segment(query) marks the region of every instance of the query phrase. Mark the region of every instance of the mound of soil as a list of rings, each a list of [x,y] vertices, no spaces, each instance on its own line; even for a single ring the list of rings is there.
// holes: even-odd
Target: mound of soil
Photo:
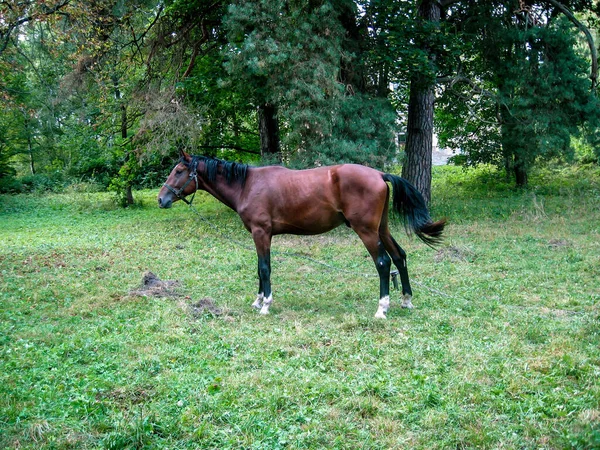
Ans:
[[[201,299],[197,302],[190,305],[190,309],[192,316],[197,317],[201,316],[208,312],[209,313],[216,316],[223,314],[223,312],[220,308],[216,306],[213,299],[209,297],[206,297]]]
[[[130,295],[144,296],[145,297],[176,298],[182,296],[176,290],[180,285],[180,281],[170,280],[162,280],[156,275],[150,271],[148,271],[143,274],[141,286],[137,289],[130,291]]]
[[[563,239],[553,239],[549,241],[548,246],[553,249],[561,249],[570,246],[569,242]]]

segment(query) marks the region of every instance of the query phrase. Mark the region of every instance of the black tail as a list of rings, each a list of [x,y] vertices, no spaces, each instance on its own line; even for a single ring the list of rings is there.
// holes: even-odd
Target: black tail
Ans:
[[[398,176],[390,174],[383,174],[383,180],[391,183],[393,190],[393,209],[400,214],[403,219],[408,234],[414,232],[423,242],[432,247],[438,244],[442,241],[442,233],[446,222],[445,218],[436,222],[432,221],[424,199],[420,192],[411,184],[406,180]]]

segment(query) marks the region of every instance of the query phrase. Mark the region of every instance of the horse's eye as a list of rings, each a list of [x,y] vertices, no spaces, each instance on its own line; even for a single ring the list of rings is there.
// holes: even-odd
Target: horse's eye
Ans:
[[[176,175],[180,175],[184,172],[182,170],[176,170]]]

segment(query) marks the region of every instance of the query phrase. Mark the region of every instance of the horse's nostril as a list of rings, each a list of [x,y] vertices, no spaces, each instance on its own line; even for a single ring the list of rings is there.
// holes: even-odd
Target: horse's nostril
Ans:
[[[170,199],[162,197],[158,197],[158,204],[160,208],[162,208],[167,209],[171,207],[172,203],[172,202]]]

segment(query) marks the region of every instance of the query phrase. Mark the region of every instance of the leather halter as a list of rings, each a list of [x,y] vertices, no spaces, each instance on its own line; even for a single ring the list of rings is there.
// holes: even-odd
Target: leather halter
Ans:
[[[191,206],[198,188],[197,165],[198,167],[199,159],[194,156],[188,166],[183,159],[182,162],[188,167],[190,172],[187,180],[180,189],[176,189],[164,182],[164,186],[179,199]],[[182,194],[185,189],[193,180],[196,186],[196,190],[193,192],[191,200],[187,200]]]

